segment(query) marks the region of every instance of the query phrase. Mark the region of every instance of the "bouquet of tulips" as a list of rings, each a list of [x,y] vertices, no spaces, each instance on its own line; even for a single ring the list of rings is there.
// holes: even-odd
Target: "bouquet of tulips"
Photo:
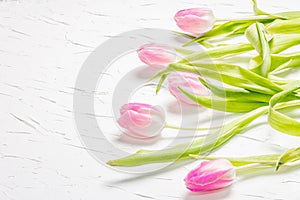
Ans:
[[[179,11],[174,18],[178,27],[186,33],[177,33],[191,39],[182,48],[174,49],[168,46],[159,44],[146,44],[137,50],[140,60],[148,65],[160,69],[151,80],[159,78],[157,93],[166,79],[168,83],[168,88],[171,94],[184,103],[232,113],[245,113],[234,120],[220,127],[202,128],[195,128],[194,130],[217,129],[214,133],[188,143],[161,150],[140,150],[130,156],[106,162],[110,165],[128,167],[163,162],[172,162],[189,159],[199,159],[203,160],[197,168],[188,173],[185,180],[187,188],[193,191],[206,191],[222,188],[231,184],[235,178],[235,170],[246,167],[274,167],[276,172],[281,166],[294,163],[300,159],[300,148],[293,148],[279,154],[273,154],[234,158],[203,156],[221,147],[236,135],[240,133],[254,120],[265,114],[271,127],[287,135],[287,137],[300,136],[300,122],[288,116],[285,111],[297,108],[300,104],[300,79],[290,80],[283,74],[300,66],[300,52],[284,51],[300,44],[300,11],[287,12],[271,14],[259,9],[255,0],[253,0],[254,15],[239,19],[232,19],[216,20],[211,9],[205,8],[193,8]],[[156,136],[164,128],[180,128],[166,124],[164,112],[158,107],[146,104],[136,103],[130,103],[123,106],[120,111],[121,116],[118,121],[119,125],[125,129],[133,136],[145,139]],[[245,68],[235,62],[242,53],[257,51]],[[184,49],[184,47],[196,43],[205,47],[205,51],[198,52]],[[225,42],[237,36],[246,38],[247,42],[234,44]],[[176,52],[186,55],[182,60],[176,60]],[[222,83],[223,87],[218,86],[214,81]]]

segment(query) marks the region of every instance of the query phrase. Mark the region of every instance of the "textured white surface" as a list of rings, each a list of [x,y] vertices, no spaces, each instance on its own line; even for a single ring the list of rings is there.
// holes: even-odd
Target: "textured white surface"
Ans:
[[[137,176],[119,173],[100,164],[90,156],[80,142],[74,124],[72,110],[72,96],[77,74],[82,64],[92,50],[104,41],[119,33],[138,28],[163,28],[177,30],[172,18],[178,9],[200,6],[211,7],[219,18],[235,17],[251,13],[251,1],[191,0],[161,1],[157,0],[107,1],[90,1],[52,0],[18,1],[0,0],[0,117],[1,121],[0,132],[0,199],[6,200],[13,199],[21,200],[26,199],[81,199],[85,200],[100,199],[197,199],[217,200],[222,199],[238,200],[266,199],[275,200],[284,199],[299,200],[300,169],[274,175],[270,172],[264,175],[242,179],[229,188],[206,194],[192,194],[184,188],[183,177],[198,162],[169,171],[146,176]],[[268,127],[260,124],[242,136],[236,138],[216,153],[220,155],[249,155],[257,153],[267,153],[281,151],[299,144],[300,139],[280,134]],[[300,10],[299,1],[290,0],[280,1],[279,0],[260,2],[262,8],[271,12],[287,10]]]

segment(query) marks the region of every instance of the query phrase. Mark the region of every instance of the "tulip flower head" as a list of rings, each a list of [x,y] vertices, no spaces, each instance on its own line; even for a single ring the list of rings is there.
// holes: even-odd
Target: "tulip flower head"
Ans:
[[[165,114],[162,108],[158,106],[153,106],[148,104],[136,103],[130,103],[122,106],[120,110],[120,117],[117,122],[122,128],[126,130],[126,133],[133,137],[140,138],[148,138],[153,137],[157,135],[161,132],[165,125]]]
[[[228,160],[224,159],[217,159],[219,160],[204,161],[196,168],[189,172],[187,176],[186,176],[184,180],[187,188],[192,191],[194,192],[209,191],[223,188],[228,186],[232,184],[235,178],[235,168]]]
[[[176,58],[176,54],[174,50],[170,47],[166,45],[154,44],[146,44],[142,46],[137,50],[138,56],[139,57],[141,61],[150,66],[156,68],[161,69],[169,65],[169,64],[174,62]]]
[[[197,74],[186,72],[178,72],[174,73],[171,73],[168,77],[168,88],[170,92],[174,97],[183,102],[187,104],[194,105],[199,105],[191,100],[178,89],[178,87],[194,95],[201,96],[206,96],[210,95],[210,91],[204,86],[201,83],[198,78],[200,76]]]
[[[211,9],[205,8],[189,8],[191,9],[186,9],[178,11],[174,17],[174,19],[178,27],[184,31],[189,33],[194,36],[199,36],[211,30],[214,24],[215,20],[215,18]]]

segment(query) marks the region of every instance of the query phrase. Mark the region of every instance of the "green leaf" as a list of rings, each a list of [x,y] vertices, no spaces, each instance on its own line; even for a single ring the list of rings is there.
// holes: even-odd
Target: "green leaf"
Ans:
[[[270,70],[270,74],[274,74],[288,68],[292,68],[299,67],[300,65],[300,54],[298,53],[290,55],[272,54],[271,56],[271,60],[272,64]],[[250,60],[249,66],[252,72],[259,74],[261,73],[260,71],[261,61],[261,57],[257,56]]]
[[[295,19],[284,20],[278,19],[268,25],[267,24],[267,28],[268,32],[273,33],[281,33],[289,34],[296,33],[300,33],[300,28],[299,30],[300,24],[300,18],[293,18]]]
[[[262,155],[256,156],[238,157],[218,157],[202,156],[191,154],[190,157],[195,159],[212,160],[221,159],[225,159],[231,162],[232,164],[233,165],[237,167],[242,166],[253,164],[258,164],[270,166],[274,166],[281,155],[280,154],[276,154]]]
[[[208,160],[225,159],[229,161],[236,167],[244,166],[252,164],[258,164],[264,166],[275,166],[277,171],[282,165],[300,160],[300,147],[296,147],[298,148],[292,148],[282,154],[271,154],[254,156],[240,157],[216,157],[206,156],[194,154],[190,154],[189,156],[194,159]]]
[[[287,66],[296,67],[297,67],[299,60],[299,54],[289,55],[283,55],[277,54],[293,46],[298,45],[300,44],[300,34],[290,34],[288,35],[275,35],[271,41],[269,43],[270,49],[272,54],[271,55],[271,61],[272,65],[270,67],[270,71],[274,71],[278,68],[290,68]],[[260,75],[262,74],[262,65],[264,60],[259,56],[256,56],[250,60],[249,67],[252,71]],[[292,63],[287,63],[287,62],[291,62]]]
[[[226,22],[222,24],[215,25],[212,30],[208,32],[201,36],[191,40],[191,41],[183,45],[184,46],[186,46],[196,42],[200,42],[205,40],[221,38],[226,39],[230,38],[234,36],[243,34],[246,29],[257,20],[255,19],[251,20],[238,20]],[[273,18],[269,19],[263,19],[257,21],[266,22],[270,22],[274,20]]]
[[[190,39],[195,39],[195,37],[191,35],[184,33],[176,31],[172,31],[172,32],[180,35]]]
[[[156,94],[159,92],[163,83],[167,77],[167,74],[163,74],[160,79],[156,88]]]
[[[284,100],[287,96],[300,88],[300,83],[296,82],[291,86],[287,89],[274,95],[270,100],[270,105],[268,119],[270,125],[275,129],[283,133],[284,133],[295,136],[300,136],[300,122],[285,115],[281,113],[276,110],[276,104]],[[295,106],[293,101],[292,100],[291,106]],[[287,108],[289,104],[288,102],[285,104]]]
[[[270,14],[265,12],[258,8],[257,1],[256,0],[252,0],[253,6],[253,10],[256,15],[270,15]]]
[[[280,87],[271,82],[267,79],[239,66],[230,64],[216,63],[217,64],[205,63],[194,63],[193,66],[184,64],[174,63],[176,64],[170,64],[168,67],[170,71],[177,71],[190,72],[198,74],[205,77],[214,79],[233,86],[260,93],[268,94],[272,95],[277,92],[282,90]]]
[[[288,55],[274,55],[274,64],[273,64],[271,69],[272,73],[276,73],[281,71],[282,70],[289,68],[292,69],[290,68],[300,67],[300,53],[296,53],[298,54]]]
[[[268,74],[270,70],[271,65],[270,46],[269,48],[270,35],[268,39],[268,36],[266,30],[263,24],[259,23],[254,23],[246,30],[245,34],[247,38],[256,50],[260,55],[262,59],[260,64],[261,74],[266,77]]]
[[[298,45],[300,44],[300,34],[281,34],[277,35],[274,35],[273,39],[271,40],[269,45],[270,45],[271,52],[272,54],[276,54],[281,52],[293,46]]]
[[[290,149],[283,154],[281,155],[276,164],[276,171],[283,165],[289,162],[296,162],[294,161],[300,160],[300,147],[296,148],[294,148]]]
[[[266,12],[261,10],[261,9],[258,8],[257,2],[256,0],[252,0],[253,4],[253,10],[256,15],[265,15],[276,18],[280,18],[285,19],[294,18],[298,16],[300,16],[300,13],[298,12],[284,12],[272,14]]]
[[[243,99],[221,98],[220,98],[213,96],[196,96],[184,90],[179,87],[179,90],[190,99],[196,103],[205,107],[217,110],[228,112],[242,113],[251,111],[260,107],[268,105],[267,103],[254,101],[247,100],[243,101]]]
[[[178,63],[192,63],[195,61],[204,60],[208,60],[214,58],[224,58],[229,57],[247,52],[253,50],[254,47],[250,44],[241,43],[239,44],[233,44],[218,46],[213,47],[209,48],[205,51],[196,52],[187,56],[187,57],[179,61]],[[278,53],[291,47],[300,44],[300,34],[290,34],[288,35],[274,35],[271,41],[271,37],[267,38],[269,42],[269,44],[270,52],[274,54]],[[254,44],[258,41],[254,39],[252,39]]]
[[[108,161],[106,164],[116,166],[128,166],[126,167],[136,166],[154,163],[167,162],[173,162],[184,159],[191,159],[190,154],[194,154],[201,155],[208,153],[215,150],[223,145],[227,142],[233,137],[241,132],[254,120],[268,111],[268,107],[261,107],[242,116],[225,125],[221,129],[210,135],[204,138],[197,139],[191,142],[178,145],[167,149],[150,151],[144,150],[126,157],[115,160]]]
[[[249,91],[241,88],[230,88],[222,86],[217,86],[206,81],[201,77],[199,77],[200,82],[212,92],[213,92],[214,95],[225,98],[242,100],[243,101],[250,101],[265,102],[269,102],[271,95],[254,92]]]
[[[282,87],[283,87],[291,82],[291,80],[282,78],[272,74],[271,72],[268,77],[270,81],[271,80],[273,83],[277,83],[276,84],[281,86]]]
[[[279,16],[283,18],[288,19],[300,18],[300,11],[289,11],[287,12],[283,12],[274,14],[274,15]]]
[[[182,48],[174,48],[175,51],[181,54],[185,55],[189,55],[195,53],[195,51],[190,50]]]
[[[196,52],[186,57],[178,62],[179,63],[188,63],[192,62],[196,60],[200,60],[205,59],[207,60],[213,58],[223,58],[231,56],[236,55],[253,50],[253,48],[251,44],[234,44],[230,45],[227,45],[214,47],[210,48],[205,51]]]

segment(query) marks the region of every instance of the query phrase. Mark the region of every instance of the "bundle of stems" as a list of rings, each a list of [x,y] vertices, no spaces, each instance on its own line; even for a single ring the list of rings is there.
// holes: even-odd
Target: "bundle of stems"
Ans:
[[[255,15],[244,19],[229,20],[216,23],[212,30],[198,37],[182,34],[190,38],[190,42],[183,44],[183,48],[188,45],[195,43],[205,46],[205,51],[197,52],[185,51],[186,57],[158,72],[152,79],[160,78],[157,88],[157,93],[169,74],[175,72],[190,72],[199,74],[199,81],[212,92],[212,96],[197,96],[179,88],[184,94],[199,105],[212,109],[234,113],[245,113],[240,117],[226,124],[220,129],[206,137],[196,139],[189,143],[181,144],[164,150],[140,150],[130,156],[106,162],[110,165],[121,166],[134,166],[162,162],[172,162],[185,159],[204,158],[203,155],[218,149],[236,135],[240,133],[253,121],[266,113],[270,126],[284,134],[295,136],[300,136],[300,122],[288,116],[284,111],[296,109],[300,104],[300,79],[291,80],[284,75],[300,66],[300,52],[288,51],[293,47],[300,44],[300,11],[269,14],[259,9],[253,0]],[[300,159],[299,149],[292,149],[282,155],[278,154],[245,158],[241,161],[230,158],[237,163],[267,163],[278,168],[286,163]],[[231,63],[238,60],[241,54],[256,50],[256,55],[250,59],[246,67]],[[227,40],[237,36],[246,38],[248,42],[233,44],[225,44]],[[215,38],[224,43],[214,43]]]

